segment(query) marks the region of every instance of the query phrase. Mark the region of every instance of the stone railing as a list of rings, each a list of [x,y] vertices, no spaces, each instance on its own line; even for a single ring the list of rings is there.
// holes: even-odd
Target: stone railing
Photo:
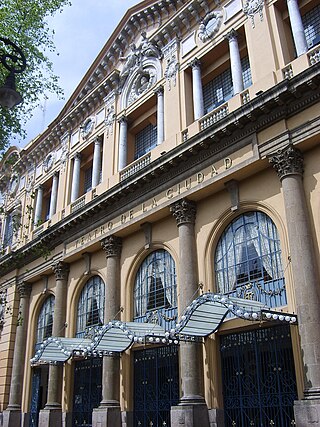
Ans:
[[[43,224],[39,226],[34,229],[33,233],[33,237],[35,237],[39,235],[44,229],[44,224]]]
[[[128,178],[132,175],[145,167],[150,164],[151,159],[151,155],[152,154],[148,153],[146,155],[140,158],[120,172],[120,181],[122,181]]]
[[[209,127],[220,120],[228,115],[228,104],[226,103],[214,110],[209,113],[205,116],[199,120],[200,125],[200,129],[201,131]]]
[[[315,48],[315,49],[308,53],[309,62],[310,66],[311,66],[319,62],[320,62],[320,46],[319,46]]]
[[[71,213],[72,213],[78,210],[84,206],[85,204],[85,195],[83,195],[74,202],[71,205]]]

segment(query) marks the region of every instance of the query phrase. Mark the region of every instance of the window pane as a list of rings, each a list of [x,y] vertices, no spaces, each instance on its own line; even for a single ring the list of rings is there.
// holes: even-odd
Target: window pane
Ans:
[[[44,340],[52,335],[53,320],[54,312],[54,306],[55,300],[53,294],[46,299],[41,308],[38,320],[37,331],[37,343],[43,342]]]
[[[135,143],[135,160],[141,157],[145,154],[147,153],[157,145],[157,128],[150,124],[147,126],[142,130],[136,134]]]

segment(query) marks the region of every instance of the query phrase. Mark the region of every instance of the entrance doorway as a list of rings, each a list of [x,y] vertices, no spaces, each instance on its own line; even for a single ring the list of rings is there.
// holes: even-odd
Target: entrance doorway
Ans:
[[[221,336],[221,350],[223,391],[225,415],[225,427],[240,427],[249,426],[264,427],[269,426],[290,427],[294,424],[293,404],[297,397],[296,382],[290,330],[290,326],[285,325],[239,333]]]
[[[30,427],[38,427],[39,419],[39,411],[44,408],[47,400],[48,377],[49,373],[49,367],[44,365],[45,366],[37,367],[32,369],[32,387],[31,394],[30,417]]]
[[[179,379],[178,356],[178,346],[172,345],[171,346],[151,348],[134,352],[134,427],[170,427],[170,412],[171,406],[177,405],[179,398]]]
[[[75,362],[74,367],[74,379],[73,402],[73,408],[72,427],[92,427],[92,409],[98,407],[102,399],[102,358],[89,358],[91,359]]]

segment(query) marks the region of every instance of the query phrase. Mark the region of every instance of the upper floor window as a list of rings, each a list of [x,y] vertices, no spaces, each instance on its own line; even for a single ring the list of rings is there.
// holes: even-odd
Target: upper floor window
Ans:
[[[157,127],[152,125],[151,123],[148,125],[143,129],[135,135],[135,157],[134,155],[135,160],[141,157],[145,154],[152,150],[157,144]]]
[[[135,278],[134,297],[135,308],[134,315],[136,320],[146,315],[147,312],[151,312],[158,309],[169,309],[178,307],[177,306],[176,273],[175,263],[171,255],[165,250],[158,250],[153,252],[145,258],[140,267]]]
[[[37,343],[41,343],[48,337],[52,336],[53,320],[55,299],[53,295],[50,295],[44,302],[41,308],[38,319],[37,328]]]
[[[104,312],[105,290],[105,285],[102,279],[98,276],[93,276],[85,284],[80,296],[78,304],[77,313],[77,324],[76,335],[81,337],[85,333],[88,328],[95,326],[102,325],[104,321]]]
[[[12,245],[14,229],[13,220],[13,213],[11,212],[6,215],[4,225],[3,247],[11,246]]]
[[[302,15],[302,20],[305,34],[308,47],[310,48],[320,43],[320,5],[318,5],[312,9],[303,16]]]
[[[245,213],[233,220],[223,233],[216,248],[214,265],[217,291],[221,293],[233,293],[238,296],[259,300],[273,306],[277,306],[286,304],[284,277],[281,258],[281,253],[280,242],[275,224],[267,215],[262,212],[255,211]]]
[[[233,96],[233,85],[232,80],[231,69],[229,68],[223,72],[207,83],[203,86],[203,90],[204,108],[206,114],[228,100]],[[248,87],[252,84],[251,73],[250,65],[248,56],[241,59],[242,72],[242,76],[244,88]]]

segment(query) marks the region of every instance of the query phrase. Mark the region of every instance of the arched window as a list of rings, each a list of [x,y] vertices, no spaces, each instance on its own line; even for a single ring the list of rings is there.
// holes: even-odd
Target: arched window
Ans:
[[[82,336],[88,328],[93,326],[102,325],[104,321],[104,310],[105,290],[105,286],[103,280],[98,276],[93,276],[85,284],[80,296],[78,304],[77,315],[77,336]]]
[[[55,299],[53,295],[50,295],[44,302],[41,308],[38,319],[37,328],[37,343],[41,343],[48,337],[52,336],[53,320]]]
[[[223,233],[218,243],[215,254],[215,261],[214,266],[217,292],[224,293],[231,292],[238,296],[254,299],[266,303],[270,306],[277,306],[286,304],[286,300],[283,267],[282,267],[280,243],[276,226],[268,216],[262,212],[253,211],[241,215],[232,221]]]
[[[135,313],[134,312],[135,319],[143,318],[148,312],[152,312],[159,309],[168,310],[177,308],[176,283],[176,272],[174,260],[170,254],[165,250],[158,250],[153,252],[144,259],[137,273],[135,281],[134,293]]]

